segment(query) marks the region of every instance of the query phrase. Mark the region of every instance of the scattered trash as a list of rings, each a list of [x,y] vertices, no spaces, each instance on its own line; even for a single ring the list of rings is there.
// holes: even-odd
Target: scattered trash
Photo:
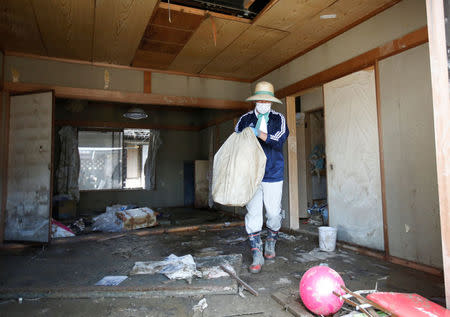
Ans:
[[[298,239],[296,238],[298,237],[291,235],[281,232],[279,232],[278,237],[282,239],[290,241],[294,241]]]
[[[114,286],[118,285],[122,282],[128,278],[128,276],[105,276],[99,281],[94,285],[99,286]]]
[[[198,253],[194,254],[199,257],[210,256],[215,256],[223,254],[223,252],[222,250],[218,250],[214,247],[208,247],[201,249]]]
[[[61,223],[53,219],[51,221],[51,237],[53,238],[57,238],[72,237],[76,235],[67,227]]]
[[[238,290],[238,295],[242,298],[246,298],[245,294],[243,293],[244,287],[241,285],[239,285]]]
[[[287,262],[289,261],[288,258],[282,256],[278,256],[279,259],[284,261]]]
[[[232,239],[229,239],[221,241],[222,242],[228,245],[235,244],[242,242],[247,240],[247,237],[243,236],[240,237]]]
[[[290,281],[292,280],[290,280],[287,278],[282,277],[277,281],[274,283],[277,285],[284,285],[293,283]]]
[[[227,277],[230,275],[224,271],[221,267],[217,266],[211,266],[213,267],[209,267],[199,268],[202,274],[202,278],[207,279],[214,279],[223,277]],[[234,269],[231,265],[227,264],[226,265],[227,269],[235,273]]]
[[[193,311],[196,312],[200,312],[200,313],[204,311],[208,306],[207,302],[205,298],[203,298],[197,304],[193,306]]]
[[[18,298],[18,303],[21,304],[23,303],[23,298],[21,297]]]
[[[335,252],[324,252],[319,249],[320,248],[316,248],[307,253],[302,253],[298,255],[295,259],[295,261],[302,263],[304,263],[316,261],[322,261],[327,259],[330,258],[338,256],[346,256],[344,255],[339,255]]]
[[[184,279],[190,284],[193,277],[202,277],[202,273],[196,269],[196,264],[191,254],[179,257],[173,254],[171,254],[166,258],[162,261],[136,262],[130,274],[130,275],[145,274],[153,274],[157,273],[164,274],[167,278],[172,279]]]
[[[310,216],[310,218],[305,222],[303,223],[309,223],[318,226],[328,225],[328,209],[327,202],[326,200],[319,203],[315,201],[314,205],[310,208],[306,210]]]
[[[152,209],[146,207],[131,209],[124,209],[129,206],[121,205],[116,205],[114,206],[108,207],[106,212],[94,218],[93,219],[93,231],[113,232],[117,232],[142,228],[147,227],[151,227],[157,225],[156,214]]]
[[[85,230],[86,226],[83,218],[80,218],[72,224],[71,223],[70,227],[76,234],[79,234]]]

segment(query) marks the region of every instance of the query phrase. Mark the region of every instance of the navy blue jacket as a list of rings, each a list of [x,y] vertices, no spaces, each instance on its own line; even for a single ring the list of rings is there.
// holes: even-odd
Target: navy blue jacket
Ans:
[[[271,110],[269,114],[269,120],[267,124],[267,138],[266,142],[258,138],[267,158],[265,173],[263,180],[265,182],[276,182],[284,180],[284,166],[283,145],[289,135],[289,131],[287,126],[285,117],[281,113]],[[239,133],[244,129],[248,127],[255,127],[258,120],[257,116],[254,110],[253,110],[241,116],[234,130]]]

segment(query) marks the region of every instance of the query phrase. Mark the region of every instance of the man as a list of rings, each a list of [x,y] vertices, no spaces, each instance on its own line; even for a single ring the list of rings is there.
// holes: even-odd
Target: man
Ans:
[[[255,273],[259,273],[264,263],[264,258],[271,259],[275,257],[275,246],[282,219],[281,212],[281,203],[284,172],[284,159],[282,149],[285,141],[289,133],[285,117],[281,114],[270,109],[273,102],[282,104],[282,102],[274,96],[274,90],[273,85],[267,82],[260,82],[256,85],[254,95],[245,100],[255,102],[255,109],[243,115],[239,120],[234,131],[239,132],[248,127],[251,127],[259,141],[264,151],[267,158],[264,178],[261,185],[257,190],[253,198],[247,205],[247,213],[245,217],[245,224],[251,247],[253,257],[253,261],[249,268],[250,272]],[[262,242],[260,235],[263,223],[263,203],[266,211],[268,234],[265,245],[263,258]]]

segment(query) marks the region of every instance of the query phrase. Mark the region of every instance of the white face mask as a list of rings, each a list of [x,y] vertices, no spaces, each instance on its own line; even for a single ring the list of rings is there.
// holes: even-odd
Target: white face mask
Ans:
[[[257,112],[261,114],[264,114],[270,111],[271,109],[271,103],[256,102],[256,107],[255,107]]]

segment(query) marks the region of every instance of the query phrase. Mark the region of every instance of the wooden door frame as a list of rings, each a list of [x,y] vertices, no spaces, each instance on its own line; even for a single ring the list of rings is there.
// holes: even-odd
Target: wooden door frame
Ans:
[[[5,119],[5,151],[3,151],[3,167],[5,174],[5,176],[2,181],[2,202],[0,218],[0,243],[3,244],[4,240],[5,220],[6,214],[6,207],[8,192],[7,188],[8,184],[9,143],[10,139],[10,113],[11,97],[23,95],[51,92],[52,94],[52,111],[51,134],[51,151],[50,174],[49,199],[49,215],[48,242],[49,244],[51,240],[51,224],[53,203],[52,202],[53,198],[54,180],[54,156],[55,124],[55,90],[40,90],[31,92],[12,94],[6,90],[6,94]]]
[[[428,26],[430,61],[432,94],[434,118],[435,140],[439,198],[441,233],[444,275],[446,303],[448,308],[450,308],[450,212],[449,206],[450,192],[450,156],[449,152],[450,134],[450,127],[448,123],[450,119],[449,85],[448,68],[448,60],[446,42],[444,4],[442,0],[426,0],[426,6]]]

